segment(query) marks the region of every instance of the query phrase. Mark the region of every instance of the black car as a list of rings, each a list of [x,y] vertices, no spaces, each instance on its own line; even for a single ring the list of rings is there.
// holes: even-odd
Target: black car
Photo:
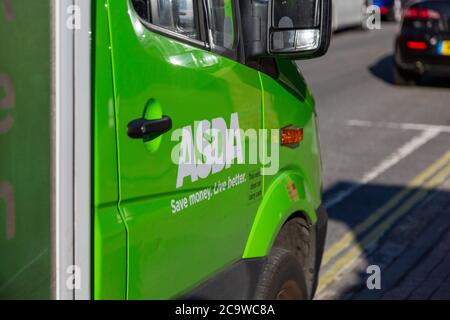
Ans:
[[[405,8],[400,32],[396,39],[395,46],[395,55],[394,78],[395,82],[401,85],[414,84],[418,83],[423,75],[435,75],[450,76],[450,0],[424,0],[412,2]]]

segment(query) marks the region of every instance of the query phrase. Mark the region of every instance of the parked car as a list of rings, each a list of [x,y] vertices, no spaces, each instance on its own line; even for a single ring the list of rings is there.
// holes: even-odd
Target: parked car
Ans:
[[[414,84],[419,82],[423,75],[450,75],[450,1],[446,0],[424,0],[414,2],[405,8],[401,29],[395,41],[395,54],[394,79],[397,84]]]
[[[383,18],[389,21],[395,21],[399,22],[401,20],[402,12],[402,7],[406,1],[404,0],[373,0],[373,4],[379,7],[380,9],[380,13],[382,17]]]

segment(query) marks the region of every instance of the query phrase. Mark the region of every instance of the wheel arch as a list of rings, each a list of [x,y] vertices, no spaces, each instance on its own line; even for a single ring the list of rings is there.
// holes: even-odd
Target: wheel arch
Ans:
[[[313,225],[317,222],[317,215],[313,203],[311,188],[304,175],[296,170],[289,170],[281,173],[271,184],[265,193],[263,199],[255,217],[252,228],[250,232],[242,258],[254,258],[266,256],[269,252],[275,240],[283,226],[286,222],[294,218],[299,217],[303,218]],[[294,185],[298,193],[297,197],[288,191],[288,186]]]

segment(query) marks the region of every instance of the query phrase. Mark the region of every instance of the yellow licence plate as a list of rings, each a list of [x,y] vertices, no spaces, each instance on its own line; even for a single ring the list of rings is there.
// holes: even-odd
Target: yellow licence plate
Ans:
[[[440,55],[450,55],[450,40],[444,40],[446,41],[441,41],[439,42],[438,51]]]

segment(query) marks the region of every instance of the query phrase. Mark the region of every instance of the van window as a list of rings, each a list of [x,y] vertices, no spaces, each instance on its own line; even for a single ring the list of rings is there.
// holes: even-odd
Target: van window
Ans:
[[[198,40],[200,34],[197,21],[197,14],[195,8],[194,0],[132,0],[134,8],[141,18],[150,23],[188,37],[194,39]]]
[[[211,39],[214,46],[221,47],[225,49],[232,50],[235,44],[234,27],[233,11],[232,0],[208,0],[209,6],[209,15],[210,25]]]

